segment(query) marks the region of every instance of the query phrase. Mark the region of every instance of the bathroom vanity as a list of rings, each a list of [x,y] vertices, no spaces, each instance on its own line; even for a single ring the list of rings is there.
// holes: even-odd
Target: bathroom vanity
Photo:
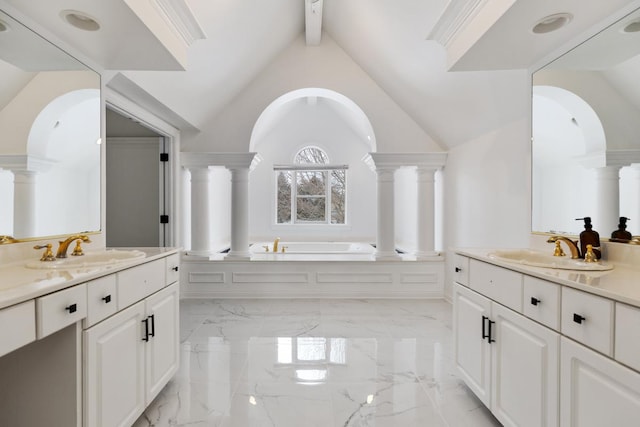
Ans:
[[[70,268],[40,269],[27,268],[23,262],[3,266],[0,270],[0,386],[0,426],[125,426],[133,423],[177,371],[179,358],[179,255],[176,249],[145,248],[143,257],[113,264]]]
[[[617,265],[610,271],[575,271],[534,267],[497,261],[487,255],[490,250],[458,250],[455,255],[453,292],[454,308],[454,358],[459,374],[468,386],[504,426],[570,426],[636,425],[640,410],[640,271],[631,266]]]

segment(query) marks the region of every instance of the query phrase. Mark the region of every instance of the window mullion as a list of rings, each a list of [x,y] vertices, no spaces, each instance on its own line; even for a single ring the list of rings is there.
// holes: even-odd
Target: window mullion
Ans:
[[[298,175],[298,171],[293,171],[292,187],[291,208],[291,212],[292,224],[297,224],[297,203],[298,191],[297,187]]]

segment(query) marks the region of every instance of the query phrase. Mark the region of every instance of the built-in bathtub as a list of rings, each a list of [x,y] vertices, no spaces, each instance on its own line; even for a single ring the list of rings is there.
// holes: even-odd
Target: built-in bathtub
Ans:
[[[444,293],[444,258],[438,257],[428,260],[416,260],[413,256],[399,255],[398,260],[382,260],[375,257],[376,249],[371,244],[356,242],[296,242],[278,241],[278,252],[273,252],[273,242],[255,242],[249,249],[250,255],[249,259],[226,258],[225,254],[207,259],[200,257],[183,256],[181,270],[181,295],[187,298],[442,298]]]

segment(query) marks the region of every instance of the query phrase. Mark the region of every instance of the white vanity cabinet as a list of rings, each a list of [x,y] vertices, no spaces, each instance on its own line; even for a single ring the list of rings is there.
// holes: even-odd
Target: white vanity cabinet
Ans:
[[[640,414],[640,308],[559,283],[528,275],[526,269],[516,271],[470,257],[468,276],[462,278],[466,283],[457,282],[461,272],[453,272],[454,332],[455,362],[462,378],[468,386],[505,426],[616,426],[637,425]],[[458,253],[455,265],[466,265]],[[634,277],[621,272],[622,278]]]
[[[0,357],[36,340],[35,305],[33,300],[9,307],[0,310],[0,340]],[[12,325],[8,328],[4,325]]]
[[[175,274],[167,274],[167,268],[174,268],[171,257],[129,269],[117,274],[118,304],[130,304],[114,315],[90,327],[83,332],[84,376],[84,426],[89,427],[127,426],[132,424],[177,371],[179,360],[179,289]],[[144,293],[140,293],[140,288],[149,289]],[[132,295],[138,295],[138,300],[134,301]],[[122,295],[125,302],[120,302]]]
[[[459,372],[467,385],[505,426],[528,426],[557,425],[558,415],[558,401],[557,397],[559,334],[542,326],[472,290],[455,283],[454,288],[454,328],[455,362]],[[474,271],[472,266],[470,279],[472,283]]]

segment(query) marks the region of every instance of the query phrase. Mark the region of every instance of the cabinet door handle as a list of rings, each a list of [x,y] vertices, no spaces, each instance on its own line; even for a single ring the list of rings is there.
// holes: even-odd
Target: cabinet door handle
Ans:
[[[155,319],[154,315],[151,315],[147,318],[151,320],[151,331],[149,335],[149,336],[154,337],[155,335]]]
[[[531,304],[535,306],[536,306],[542,302],[538,299],[534,297],[531,297]]]
[[[143,341],[148,342],[149,340],[149,318],[145,318],[142,322],[145,326],[144,331],[145,335],[142,339]]]
[[[459,267],[455,267],[455,272],[457,273],[462,271],[463,270]]]
[[[489,334],[487,334],[486,329],[486,321],[490,319],[488,317],[483,315],[482,318],[482,339],[489,338]]]
[[[108,295],[102,298],[102,300],[106,303],[110,303],[111,301],[111,295]]]
[[[495,321],[493,321],[489,320],[488,337],[488,342],[491,343],[496,341],[493,339],[492,338],[492,325],[495,324]]]
[[[172,268],[172,270],[178,272],[179,268],[180,267],[176,266]]]
[[[586,318],[576,313],[574,313],[573,316],[573,321],[579,324],[582,324],[583,321],[587,319]]]
[[[77,310],[77,305],[75,303],[70,305],[65,308],[70,314],[73,313],[75,313]]]

